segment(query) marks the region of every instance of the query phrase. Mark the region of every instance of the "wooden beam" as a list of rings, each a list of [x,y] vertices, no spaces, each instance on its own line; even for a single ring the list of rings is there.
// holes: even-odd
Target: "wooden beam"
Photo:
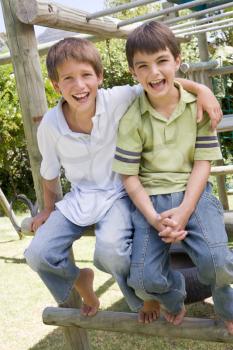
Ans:
[[[47,307],[43,313],[43,322],[49,325],[66,326],[77,326],[86,329],[91,329],[127,333],[132,333],[150,336],[156,336],[182,338],[191,339],[201,341],[223,342],[228,343],[233,343],[233,336],[230,336],[224,326],[223,322],[209,319],[191,318],[185,318],[183,323],[178,326],[174,326],[162,319],[149,324],[142,324],[137,322],[137,315],[134,313],[129,313],[105,311],[100,311],[93,317],[86,317],[81,315],[78,309]]]
[[[14,213],[11,209],[10,203],[8,201],[3,192],[1,188],[0,189],[0,207],[1,207],[4,214],[9,218],[12,223],[13,226],[18,234],[21,240],[22,236],[22,233],[21,235],[20,229],[17,223],[17,219]]]
[[[90,344],[87,332],[84,328],[76,327],[72,324],[71,325],[67,327],[63,327],[63,329],[66,340],[67,345],[69,350],[90,350]],[[79,295],[74,288],[73,288],[70,296],[66,303],[63,304],[62,307],[56,309],[63,310],[70,310],[69,308],[73,308],[71,310],[76,309],[80,307],[82,302],[80,297]],[[73,252],[71,250],[71,259],[75,260],[74,259]]]
[[[38,45],[38,50],[39,56],[41,56],[46,55],[50,47],[62,39],[62,38],[60,39],[55,41],[51,41],[43,44]],[[95,36],[90,35],[78,34],[77,35],[73,35],[73,37],[87,39],[93,42],[97,42],[105,40],[104,36],[100,38]],[[2,55],[0,55],[0,65],[8,64],[11,63],[11,58],[10,53],[6,53]]]
[[[213,69],[211,69],[208,73],[209,76],[224,75],[232,74],[233,72],[233,65],[229,65],[231,66],[226,66]]]
[[[215,166],[211,167],[211,175],[213,175],[217,176],[222,175],[233,174],[233,165],[228,165],[226,166]]]
[[[47,109],[47,104],[45,94],[44,85],[41,72],[36,40],[33,26],[21,23],[17,18],[14,11],[15,0],[1,0],[9,47],[12,59],[16,81],[17,88],[21,107],[25,134],[33,178],[36,195],[40,208],[43,205],[42,188],[39,168],[41,159],[37,145],[36,137],[37,125],[34,121],[36,117],[43,115]]]
[[[115,37],[120,38],[126,38],[129,32],[135,27],[134,25],[123,29],[118,29],[117,26],[119,20],[109,18],[95,19],[87,21],[88,12],[82,11],[47,1],[37,0],[19,0],[15,2],[15,9],[18,19],[25,24],[34,24],[49,27],[70,31],[95,35],[99,36],[103,36],[107,38]]]
[[[219,124],[217,128],[217,131],[220,132],[232,131],[233,129],[233,114],[228,114],[230,115],[224,115],[223,118]]]

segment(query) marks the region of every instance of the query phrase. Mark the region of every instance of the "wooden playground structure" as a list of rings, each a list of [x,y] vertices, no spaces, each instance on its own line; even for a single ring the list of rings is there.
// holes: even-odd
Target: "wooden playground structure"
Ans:
[[[160,20],[169,25],[180,40],[186,40],[191,35],[197,35],[201,62],[193,64],[182,64],[181,71],[189,78],[211,87],[211,77],[233,73],[233,66],[218,68],[216,61],[209,61],[206,32],[233,27],[232,12],[222,12],[221,10],[233,7],[233,2],[227,1],[196,0],[187,2],[178,1],[179,5],[174,5],[174,1],[163,3],[163,8],[159,11],[121,21],[107,16],[112,15],[123,10],[160,1],[144,0],[137,0],[130,3],[91,14],[43,0],[1,0],[4,16],[10,54],[0,58],[0,64],[12,62],[14,70],[23,118],[25,133],[36,195],[40,208],[43,207],[42,189],[39,169],[40,165],[40,159],[36,138],[36,132],[38,124],[47,109],[47,105],[43,81],[41,72],[39,56],[46,53],[51,43],[38,48],[33,25],[38,25],[80,33],[91,40],[97,41],[112,38],[126,38],[129,32],[145,20],[152,19]],[[99,311],[95,317],[89,318],[82,317],[79,312],[80,299],[77,293],[73,293],[65,308],[46,308],[43,314],[44,323],[63,326],[69,349],[88,350],[90,346],[86,329],[96,329],[150,335],[176,337],[219,342],[233,343],[233,336],[229,336],[221,321],[207,319],[192,319],[186,318],[181,326],[175,327],[169,325],[162,320],[146,325],[137,324],[135,313],[121,313]],[[221,161],[211,171],[217,178],[219,196],[225,210],[227,219],[230,227],[233,223],[233,213],[229,211],[227,195],[225,188],[225,175],[233,173],[233,165],[224,166]],[[229,114],[224,117],[218,128],[219,132],[233,130],[233,115]],[[205,8],[198,11],[194,11],[184,16],[179,16],[179,11],[183,9],[192,9],[205,4]],[[9,208],[7,199],[4,203],[4,195],[0,192],[0,201],[7,211]],[[220,11],[220,13],[216,15],[216,11]]]

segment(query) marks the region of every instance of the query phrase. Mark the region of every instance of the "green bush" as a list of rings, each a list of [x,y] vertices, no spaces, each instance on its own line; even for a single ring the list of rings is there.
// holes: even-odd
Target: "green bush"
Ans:
[[[0,185],[7,198],[12,198],[15,194],[23,192],[33,199],[34,194],[33,191],[33,184],[26,146],[22,120],[16,88],[13,70],[11,65],[6,66],[0,66],[0,97],[1,101],[0,114]]]

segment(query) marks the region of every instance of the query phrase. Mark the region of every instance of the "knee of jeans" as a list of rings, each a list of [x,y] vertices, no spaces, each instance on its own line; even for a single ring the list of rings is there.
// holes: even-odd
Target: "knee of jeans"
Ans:
[[[49,255],[46,250],[33,245],[32,243],[26,250],[24,254],[27,263],[34,271],[38,272],[41,271],[44,267],[44,266],[48,264],[48,255]]]
[[[114,276],[115,275],[122,275],[127,276],[129,272],[130,260],[130,254],[125,254],[127,253],[122,254],[122,252],[117,249],[102,247],[101,248],[100,246],[95,248],[94,259],[94,265],[104,271],[110,273]]]
[[[164,293],[168,291],[169,289],[169,287],[168,282],[166,277],[161,275],[154,276],[146,274],[144,274],[143,278],[143,282],[144,288],[147,293]]]

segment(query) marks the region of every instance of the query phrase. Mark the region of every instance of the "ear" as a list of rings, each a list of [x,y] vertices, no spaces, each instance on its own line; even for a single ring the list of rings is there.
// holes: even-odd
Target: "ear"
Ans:
[[[60,88],[59,87],[59,83],[55,81],[51,81],[54,88],[57,93],[61,94]]]
[[[179,55],[175,60],[176,71],[178,71],[180,67],[181,63],[181,56]]]
[[[100,87],[102,85],[103,81],[103,73],[101,73],[98,77],[98,86]]]
[[[137,80],[137,77],[135,72],[133,68],[131,67],[129,67],[129,70],[135,80]]]

